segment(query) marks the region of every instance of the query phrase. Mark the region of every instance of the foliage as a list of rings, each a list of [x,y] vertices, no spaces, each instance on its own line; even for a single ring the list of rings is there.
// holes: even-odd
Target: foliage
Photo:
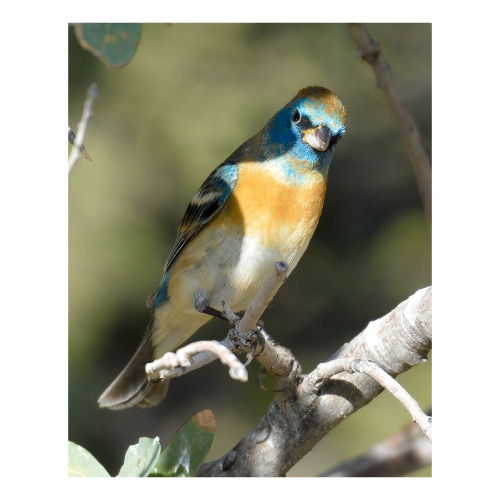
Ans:
[[[195,476],[210,450],[215,434],[216,426],[213,413],[207,409],[196,414],[186,421],[176,434],[168,446],[160,453],[161,449],[159,437],[151,438],[141,437],[138,443],[129,447],[126,453],[124,462],[117,477],[190,477]],[[68,441],[68,476],[73,477],[110,477],[110,475],[100,463],[84,448],[70,441]]]
[[[75,32],[80,45],[91,52],[102,62],[111,68],[120,68],[129,63],[136,51],[140,38],[142,29],[141,24],[133,23],[78,23],[75,27]]]
[[[321,220],[306,254],[263,318],[267,330],[296,355],[307,372],[373,320],[431,281],[431,234],[422,210],[414,176],[395,124],[368,65],[359,59],[346,25],[326,23],[222,23],[176,24],[144,23],[138,49],[131,62],[119,71],[111,71],[77,43],[74,26],[69,26],[69,125],[77,125],[89,83],[97,82],[101,94],[85,141],[94,162],[84,162],[72,174],[69,188],[69,439],[87,445],[116,476],[124,444],[136,442],[138,436],[157,436],[168,443],[187,416],[206,406],[218,414],[218,437],[207,460],[219,459],[263,414],[274,394],[262,391],[257,384],[257,363],[249,364],[249,383],[239,386],[215,363],[172,382],[165,403],[147,410],[133,409],[123,412],[105,412],[96,406],[97,397],[134,352],[150,317],[144,301],[156,287],[178,223],[189,200],[206,176],[240,144],[263,125],[273,112],[301,87],[315,83],[332,89],[340,96],[348,111],[347,131],[330,170],[328,190]],[[431,26],[427,24],[382,24],[370,25],[392,67],[392,73],[421,130],[425,146],[431,149]],[[366,450],[366,445],[385,438],[409,418],[399,404],[383,394],[367,410],[357,413],[326,437],[287,475],[314,476],[325,470],[326,464],[342,461]],[[430,404],[431,363],[402,375],[406,387],[425,408]],[[214,320],[198,332],[192,340],[224,338],[227,326]]]

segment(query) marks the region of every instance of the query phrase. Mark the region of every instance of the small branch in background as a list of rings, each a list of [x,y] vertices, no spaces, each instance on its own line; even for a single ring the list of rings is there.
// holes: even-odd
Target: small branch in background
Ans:
[[[335,375],[343,372],[354,373],[363,373],[369,376],[375,380],[386,389],[402,403],[409,412],[413,420],[420,428],[427,438],[432,442],[432,428],[431,419],[425,414],[416,401],[396,380],[374,363],[370,361],[360,359],[344,358],[340,358],[324,363],[319,364],[315,370],[309,374],[307,383],[313,384],[319,390],[324,383],[329,380]]]
[[[420,134],[416,123],[398,95],[392,80],[389,66],[381,51],[379,42],[372,37],[363,23],[348,23],[349,30],[357,46],[360,57],[371,66],[375,74],[378,84],[386,98],[400,130],[407,151],[415,172],[423,204],[430,222],[432,218],[432,181],[431,168],[429,156],[421,141]]]
[[[214,355],[214,359],[219,358],[221,362],[229,367],[229,373],[232,378],[244,382],[248,381],[248,374],[246,368],[232,352],[225,346],[219,342],[215,341],[197,341],[177,350],[176,353],[168,352],[160,358],[146,365],[146,372],[152,379],[156,378],[165,379],[162,375],[162,371],[178,367],[187,367],[191,365],[191,358],[196,354],[208,351]]]
[[[432,460],[432,445],[428,439],[422,435],[420,428],[414,423],[410,423],[396,434],[379,443],[369,450],[361,455],[321,474],[322,477],[401,477],[431,464]]]
[[[76,146],[77,147],[75,144],[76,140],[76,135],[73,130],[69,127],[68,128],[68,139],[70,143],[71,144]],[[84,155],[83,156],[90,161],[92,161],[92,159],[86,150],[84,144],[79,145],[80,152]]]
[[[69,173],[82,153],[87,158],[91,160],[90,156],[86,152],[83,143],[86,134],[88,123],[93,114],[93,107],[98,96],[98,88],[96,83],[92,83],[87,92],[87,98],[84,104],[82,116],[78,126],[76,134],[69,128],[69,140],[73,147],[70,153],[68,162],[69,166]]]

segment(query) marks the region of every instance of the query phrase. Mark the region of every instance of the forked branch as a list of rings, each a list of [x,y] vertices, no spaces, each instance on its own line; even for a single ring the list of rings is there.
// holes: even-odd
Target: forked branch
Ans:
[[[311,375],[297,378],[293,389],[288,388],[286,397],[279,391],[263,418],[252,431],[248,434],[230,451],[218,460],[203,465],[198,474],[204,476],[282,476],[323,438],[329,431],[349,415],[368,403],[382,391],[382,386],[373,378],[362,373],[350,373],[346,371],[330,377],[331,373],[318,384],[319,374],[314,370]],[[432,321],[431,305],[432,293],[430,287],[417,292],[384,317],[369,324],[367,328],[333,355],[328,361],[344,358],[353,358],[371,361],[393,377],[424,361],[432,343],[431,325]]]

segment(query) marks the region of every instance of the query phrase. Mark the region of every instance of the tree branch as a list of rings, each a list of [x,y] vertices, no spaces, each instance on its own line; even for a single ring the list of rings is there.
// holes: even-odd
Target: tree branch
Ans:
[[[245,313],[239,324],[239,330],[242,332],[247,332],[255,330],[258,321],[284,281],[289,267],[285,262],[277,262],[275,266],[275,272],[266,282],[253,302],[245,312]]]
[[[396,434],[379,443],[363,454],[339,466],[333,468],[320,475],[324,477],[399,477],[431,464],[432,454],[432,446],[429,440],[421,434],[421,430],[415,423],[411,423]]]
[[[359,359],[345,358],[340,358],[319,365],[308,377],[307,383],[311,384],[319,389],[325,382],[331,379],[335,375],[343,372],[356,373],[363,373],[370,376],[397,398],[409,412],[412,417],[414,422],[419,426],[427,438],[432,442],[432,431],[431,420],[422,410],[414,398],[393,378],[373,362]]]
[[[167,371],[173,368],[181,367],[185,368],[191,366],[191,360],[195,354],[210,352],[213,356],[213,359],[219,358],[221,362],[229,367],[229,373],[232,378],[244,382],[248,381],[248,374],[246,368],[230,350],[220,342],[214,341],[198,341],[187,345],[177,350],[176,353],[168,352],[160,358],[146,365],[146,372],[152,379],[159,378],[163,380],[170,377],[163,376],[162,372]]]
[[[265,283],[251,305],[246,311],[242,319],[232,312],[226,303],[222,304],[225,316],[233,326],[228,335],[223,341],[217,344],[223,348],[237,354],[248,353],[251,360],[254,356],[273,377],[273,386],[275,390],[280,392],[280,398],[287,398],[290,394],[284,389],[292,389],[297,376],[301,370],[300,365],[289,350],[277,344],[263,329],[258,323],[261,316],[285,279],[289,267],[284,263],[278,262],[275,267],[275,271]],[[149,378],[164,380],[179,376],[204,366],[218,358],[218,353],[212,349],[202,349],[195,346],[192,350],[189,363],[181,364],[178,360],[180,351],[190,352],[190,344],[175,353],[167,353],[161,358],[146,365],[146,372]]]
[[[380,384],[365,374],[344,372],[317,386],[309,376],[295,379],[297,384],[289,397],[284,398],[278,393],[260,423],[228,453],[216,461],[202,465],[199,474],[203,476],[282,476],[309,451],[334,427],[349,415],[368,403],[382,391]],[[430,287],[417,292],[387,315],[369,324],[365,330],[335,353],[328,361],[346,357],[373,361],[390,375],[395,376],[422,362],[431,348],[431,307],[432,293]]]
[[[90,156],[85,150],[83,143],[86,134],[88,123],[93,114],[93,107],[98,95],[98,89],[97,84],[92,83],[87,92],[87,98],[85,102],[81,119],[78,126],[76,135],[69,127],[69,140],[73,145],[68,162],[70,172],[78,159],[79,159],[81,153],[83,153],[85,157],[91,160]]]
[[[431,168],[429,156],[422,143],[418,127],[410,113],[398,95],[392,80],[389,66],[381,51],[379,42],[371,36],[364,24],[360,23],[348,23],[349,30],[357,46],[360,57],[371,66],[375,74],[377,82],[388,102],[390,108],[395,118],[408,154],[416,175],[422,201],[430,222],[432,217],[432,181]]]
[[[204,476],[282,476],[327,433],[350,414],[369,402],[382,391],[381,383],[400,399],[430,438],[430,421],[413,399],[390,375],[395,376],[424,361],[431,347],[431,287],[420,290],[383,318],[369,323],[366,329],[308,375],[300,377],[301,366],[289,350],[276,343],[263,329],[259,322],[259,318],[285,279],[287,266],[277,262],[275,270],[241,320],[223,303],[224,315],[233,326],[223,342],[207,341],[190,344],[147,365],[146,370],[150,378],[163,380],[187,373],[219,358],[231,367],[232,376],[247,381],[247,371],[233,353],[249,353],[249,359],[255,358],[272,375],[275,397],[262,421],[227,454],[217,461],[203,465],[198,473]]]

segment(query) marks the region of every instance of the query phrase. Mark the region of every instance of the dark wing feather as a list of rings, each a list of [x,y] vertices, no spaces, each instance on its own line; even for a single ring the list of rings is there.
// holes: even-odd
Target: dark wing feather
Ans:
[[[167,299],[168,274],[179,255],[186,246],[199,232],[222,208],[236,185],[238,173],[237,166],[231,163],[221,165],[211,173],[191,200],[185,213],[177,232],[178,234],[172,250],[165,264],[163,277],[160,285],[150,297],[147,302],[148,307],[155,307]],[[162,297],[158,302],[157,297]]]

